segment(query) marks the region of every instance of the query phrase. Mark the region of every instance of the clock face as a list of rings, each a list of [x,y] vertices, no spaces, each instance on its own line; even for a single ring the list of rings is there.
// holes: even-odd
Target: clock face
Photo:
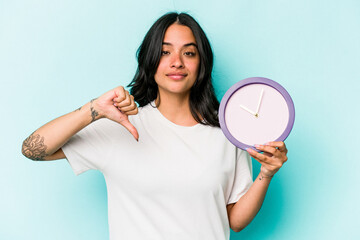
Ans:
[[[225,135],[233,144],[242,149],[250,147],[256,150],[253,146],[255,144],[264,144],[270,141],[282,141],[286,139],[292,128],[294,120],[294,106],[291,97],[284,88],[277,83],[269,79],[256,77],[258,78],[250,78],[240,81],[229,89],[224,96],[221,102],[219,112],[219,118],[221,127]]]

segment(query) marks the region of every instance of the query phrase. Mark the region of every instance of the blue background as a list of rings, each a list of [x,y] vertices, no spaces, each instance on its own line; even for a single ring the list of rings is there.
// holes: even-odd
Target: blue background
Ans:
[[[360,1],[342,0],[316,1],[312,0],[212,1],[168,0],[136,1],[64,0],[60,1],[30,0],[0,0],[0,46],[1,116],[0,239],[70,239],[108,239],[106,184],[100,172],[90,171],[76,178],[66,160],[47,162],[32,162],[21,155],[21,142],[40,126],[53,119],[76,109],[95,97],[119,85],[128,85],[136,70],[135,53],[148,29],[159,16],[171,10],[186,11],[195,17],[208,35],[215,53],[214,80],[217,95],[220,99],[229,87],[238,81],[247,77],[260,76],[275,80],[287,89],[294,101],[296,109],[296,118],[293,130],[286,141],[289,160],[277,174],[272,181],[262,209],[250,225],[240,233],[231,232],[231,239],[360,239],[359,226],[360,208],[358,204],[359,195],[360,160],[357,151],[359,145],[360,43]],[[260,165],[254,160],[254,175],[259,172]]]

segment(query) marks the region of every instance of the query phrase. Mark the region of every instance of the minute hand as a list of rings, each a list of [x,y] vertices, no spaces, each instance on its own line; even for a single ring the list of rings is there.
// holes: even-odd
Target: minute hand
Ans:
[[[255,113],[244,106],[242,105],[239,106],[242,108],[246,111],[255,116],[257,114]]]
[[[258,114],[260,105],[262,100],[264,89],[262,89],[260,98],[258,104],[256,112],[256,114]]]

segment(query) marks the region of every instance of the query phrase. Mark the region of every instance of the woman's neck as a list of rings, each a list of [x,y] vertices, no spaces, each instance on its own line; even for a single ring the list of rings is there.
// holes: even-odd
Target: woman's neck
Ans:
[[[194,118],[191,113],[190,108],[189,96],[187,97],[176,97],[172,96],[172,97],[162,95],[159,99],[159,95],[155,101],[155,102],[158,109],[164,117],[165,117],[170,121],[178,125],[183,126],[192,126],[197,124],[198,123]]]

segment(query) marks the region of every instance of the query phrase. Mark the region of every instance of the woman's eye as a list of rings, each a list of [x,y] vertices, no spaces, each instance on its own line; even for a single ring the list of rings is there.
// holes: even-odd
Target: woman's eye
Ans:
[[[188,56],[195,56],[195,52],[185,52],[184,54]]]
[[[163,51],[162,50],[161,55],[166,55],[170,53],[167,51]]]

